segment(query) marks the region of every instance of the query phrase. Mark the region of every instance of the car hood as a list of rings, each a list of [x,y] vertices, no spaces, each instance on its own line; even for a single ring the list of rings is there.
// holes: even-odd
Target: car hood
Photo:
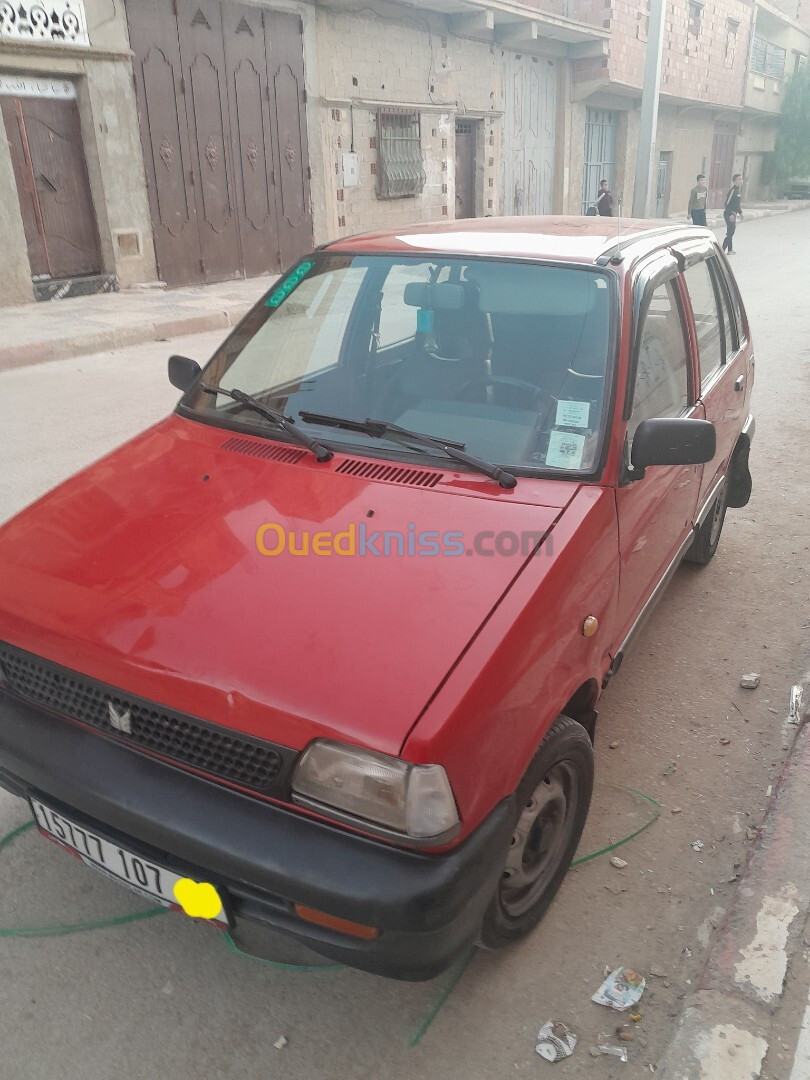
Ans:
[[[485,533],[484,550],[495,551],[494,534],[544,533],[551,528],[578,487],[573,483],[527,479],[505,492],[489,479],[448,469],[433,487],[436,471],[338,455],[326,465],[290,445],[243,436],[174,415],[55,489],[0,529],[0,639],[125,691],[234,729],[300,749],[316,736],[343,738],[396,754],[423,708],[527,561],[510,538],[498,542],[503,554],[475,553],[473,536]],[[424,532],[463,534],[457,555],[398,555],[399,541],[391,540],[388,555],[360,554],[362,526],[367,532],[398,531],[405,549]],[[265,551],[277,547],[280,533],[293,534],[299,549],[305,534],[329,533],[355,537],[355,555],[261,555],[255,538],[263,523],[275,526],[265,534]]]

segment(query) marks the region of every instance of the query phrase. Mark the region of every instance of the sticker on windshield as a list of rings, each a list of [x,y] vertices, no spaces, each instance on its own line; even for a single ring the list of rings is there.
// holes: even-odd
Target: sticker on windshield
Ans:
[[[546,465],[557,468],[572,470],[580,470],[585,448],[586,436],[578,434],[556,430],[552,430],[550,434],[548,448],[546,455]]]
[[[590,403],[586,402],[562,400],[558,402],[555,423],[560,427],[588,428],[589,422]]]
[[[271,294],[265,305],[274,308],[279,306],[298,285],[314,266],[314,262],[307,261],[300,264]]]

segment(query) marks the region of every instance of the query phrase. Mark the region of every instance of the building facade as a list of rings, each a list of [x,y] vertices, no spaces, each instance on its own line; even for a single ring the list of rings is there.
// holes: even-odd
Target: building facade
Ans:
[[[357,231],[422,221],[501,214],[586,213],[605,178],[626,214],[632,204],[639,112],[649,21],[649,0],[414,0],[407,5],[386,0],[254,0],[122,0],[54,0],[51,16],[34,0],[0,3],[0,228],[6,256],[0,268],[3,304],[148,283],[191,285],[280,271],[314,244]],[[783,79],[807,58],[810,2],[783,0],[790,13],[767,0],[667,0],[653,206],[658,217],[683,212],[698,171],[709,176],[709,206],[720,206],[734,171],[744,172],[748,198],[767,193],[767,170]]]

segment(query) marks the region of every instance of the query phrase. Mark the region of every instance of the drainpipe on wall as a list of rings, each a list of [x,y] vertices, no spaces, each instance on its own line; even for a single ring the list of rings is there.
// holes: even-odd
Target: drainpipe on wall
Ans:
[[[656,164],[653,159],[657,128],[664,26],[664,15],[666,0],[651,0],[651,7],[642,96],[632,208],[633,217],[640,218],[650,217],[650,198],[653,190],[652,177]]]

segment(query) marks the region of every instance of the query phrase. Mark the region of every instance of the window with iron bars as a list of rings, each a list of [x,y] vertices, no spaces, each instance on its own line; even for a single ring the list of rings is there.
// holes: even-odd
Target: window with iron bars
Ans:
[[[408,197],[420,194],[424,189],[426,177],[422,156],[420,122],[419,113],[400,109],[378,109],[377,118],[378,135],[377,188],[377,197],[388,199]]]

